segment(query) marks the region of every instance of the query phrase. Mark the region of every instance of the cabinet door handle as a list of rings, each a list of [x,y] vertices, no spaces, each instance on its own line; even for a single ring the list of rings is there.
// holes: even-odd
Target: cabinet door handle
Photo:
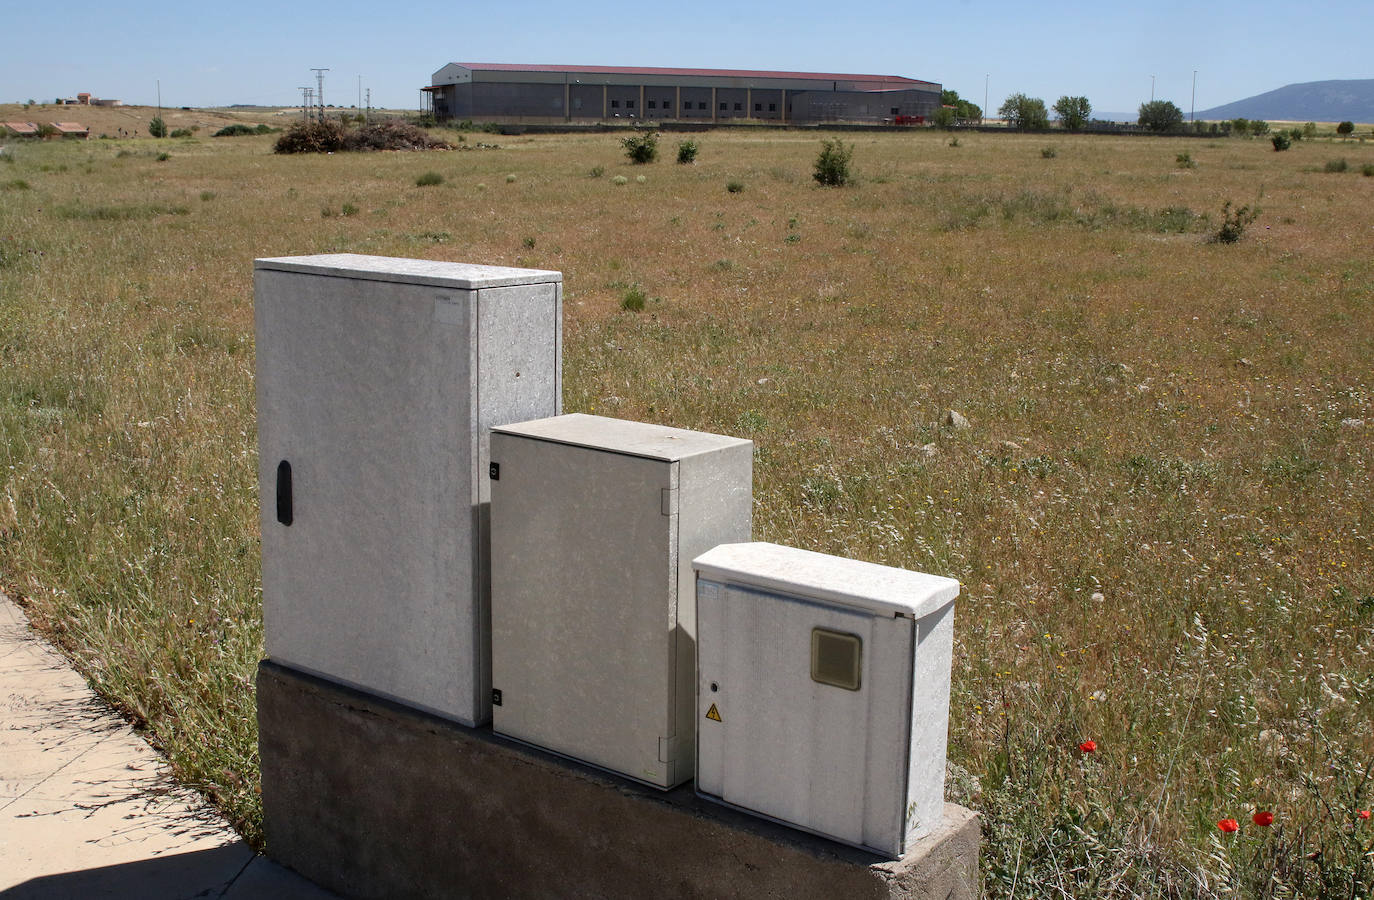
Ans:
[[[278,521],[285,526],[291,526],[294,517],[293,507],[292,468],[290,462],[282,459],[277,466],[276,491],[276,516]]]

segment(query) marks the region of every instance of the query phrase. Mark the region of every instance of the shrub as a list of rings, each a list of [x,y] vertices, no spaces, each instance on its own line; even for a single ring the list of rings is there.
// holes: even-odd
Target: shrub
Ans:
[[[603,166],[598,165],[593,167],[590,171],[589,174],[591,178],[600,178],[604,175],[605,171]]]
[[[960,142],[957,136],[951,138],[948,142],[948,146],[953,147],[960,147]]]
[[[258,133],[254,127],[244,124],[236,123],[224,127],[215,132],[211,137],[226,137],[250,135]]]
[[[1196,168],[1196,163],[1192,158],[1190,152],[1184,152],[1176,155],[1176,165],[1180,168],[1187,169]]]
[[[677,152],[677,162],[680,164],[690,164],[694,163],[699,152],[699,148],[695,141],[691,139],[679,142]]]
[[[737,180],[731,180],[727,182],[726,188],[729,193],[739,193],[744,191],[745,187],[744,182]]]
[[[432,171],[428,171],[417,177],[415,181],[416,186],[432,186],[441,184],[444,180],[444,176],[440,173]]]
[[[170,154],[166,152],[162,152],[157,155],[156,160],[160,162],[167,161],[171,158]]]
[[[1303,128],[1297,127],[1292,127],[1287,133],[1291,140],[1295,142],[1301,141],[1304,136],[1304,132]]]
[[[1057,150],[1053,147],[1044,147],[1041,151],[1041,157],[1045,159],[1051,159],[1057,157]]]
[[[341,210],[341,214],[346,217],[356,215],[359,211],[359,207],[351,203],[342,203]]]
[[[203,202],[209,202],[215,199],[216,195],[214,192],[206,190],[200,193],[200,200]]]
[[[1316,136],[1318,129],[1315,122],[1308,122],[1303,125],[1301,130],[1302,130],[1304,138],[1309,140]]]
[[[617,186],[622,186],[628,183],[629,179],[622,175],[615,175],[611,180],[612,183]]]
[[[331,120],[315,121],[295,122],[277,140],[274,150],[278,154],[335,152],[343,148],[345,129],[339,122]]]
[[[847,147],[839,138],[823,140],[823,147],[815,162],[813,177],[820,185],[831,186],[843,186],[852,180],[850,166],[853,150],[852,144]]]
[[[1342,121],[1337,125],[1336,132],[1341,135],[1349,135],[1353,133],[1354,129],[1354,123],[1351,121]]]
[[[505,177],[506,183],[513,183],[517,181],[517,176],[513,173],[508,173]]]
[[[639,184],[645,184],[647,181],[647,177],[641,174],[636,176],[635,181]]]
[[[646,164],[654,161],[657,156],[657,134],[653,132],[645,132],[626,137],[621,142],[627,156],[634,164]]]
[[[1349,167],[1348,161],[1344,158],[1337,158],[1339,159],[1329,160],[1324,164],[1323,171],[1327,173],[1340,173],[1348,171]]]
[[[1270,125],[1265,120],[1251,120],[1249,124],[1251,134],[1257,137],[1262,136],[1270,131]]]
[[[1370,177],[1374,177],[1374,164],[1363,164],[1361,171],[1363,176]]]
[[[640,312],[645,308],[648,298],[644,290],[637,283],[628,288],[623,295],[620,309],[633,312]]]
[[[160,116],[152,119],[149,124],[148,129],[150,136],[157,138],[162,138],[167,136],[168,130],[162,118]]]
[[[397,119],[387,119],[351,130],[339,125],[342,135],[342,149],[352,151],[409,150],[452,149],[447,142],[434,138],[421,128]]]
[[[1253,223],[1259,214],[1259,210],[1253,210],[1247,205],[1233,209],[1229,200],[1224,203],[1222,214],[1222,225],[1213,237],[1214,242],[1231,244],[1238,242],[1248,226]]]
[[[386,120],[369,124],[356,129],[350,129],[337,120],[296,122],[277,140],[275,152],[284,153],[389,150],[452,149],[448,143],[434,138],[418,127],[398,120]],[[260,125],[253,133],[262,133]]]
[[[1275,151],[1284,151],[1289,149],[1291,145],[1291,141],[1289,136],[1283,133],[1276,133],[1270,138]]]
[[[192,136],[193,132],[189,129],[176,129],[170,132],[170,137],[175,138],[187,138]]]

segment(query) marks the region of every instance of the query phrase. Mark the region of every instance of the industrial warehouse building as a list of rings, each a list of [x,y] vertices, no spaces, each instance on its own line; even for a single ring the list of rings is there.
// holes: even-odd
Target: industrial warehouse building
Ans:
[[[607,121],[626,120],[717,122],[746,119],[793,123],[922,121],[939,108],[941,84],[896,76],[736,70],[451,63],[434,73],[431,86],[424,88],[430,112],[439,119],[539,122]]]

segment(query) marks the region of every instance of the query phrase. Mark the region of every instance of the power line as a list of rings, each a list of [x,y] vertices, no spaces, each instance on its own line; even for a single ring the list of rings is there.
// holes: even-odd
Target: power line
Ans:
[[[319,115],[320,120],[324,120],[324,102],[323,87],[324,73],[331,70],[328,68],[316,68],[312,67],[312,71],[316,73],[318,87],[316,100],[318,105]]]

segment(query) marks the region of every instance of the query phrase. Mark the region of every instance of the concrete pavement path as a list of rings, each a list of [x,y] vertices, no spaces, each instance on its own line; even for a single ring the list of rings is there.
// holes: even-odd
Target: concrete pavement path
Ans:
[[[55,900],[59,898],[266,900],[325,900],[336,896],[254,853],[200,795],[175,783],[164,760],[95,695],[64,658],[38,637],[17,605],[0,594],[0,900]]]

